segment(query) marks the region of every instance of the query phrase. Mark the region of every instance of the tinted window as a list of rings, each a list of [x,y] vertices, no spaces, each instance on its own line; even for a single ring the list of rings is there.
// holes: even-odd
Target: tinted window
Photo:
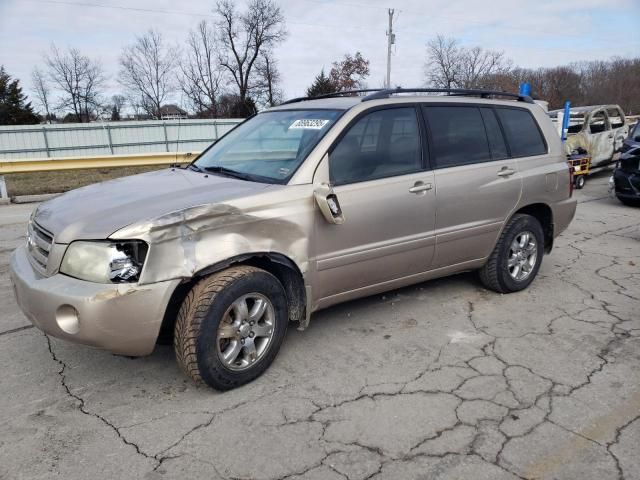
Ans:
[[[513,157],[520,157],[546,154],[547,151],[546,146],[536,122],[530,112],[524,109],[506,108],[498,108],[497,112],[501,122]]]
[[[494,160],[498,160],[508,158],[508,152],[503,135],[493,109],[489,108],[481,108],[480,110],[483,118],[492,158]]]
[[[367,114],[359,119],[349,129],[330,154],[330,171],[332,183],[337,185],[364,181],[414,172],[422,168],[419,130],[416,113],[413,107],[380,110]]]
[[[437,168],[441,168],[487,161],[491,160],[487,137],[480,111],[477,107],[447,106],[428,106],[423,108],[426,115],[433,144],[431,151]]]

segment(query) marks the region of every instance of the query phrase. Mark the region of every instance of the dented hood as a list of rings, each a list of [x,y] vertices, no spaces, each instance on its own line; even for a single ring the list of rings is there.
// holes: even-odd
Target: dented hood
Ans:
[[[199,205],[217,203],[237,198],[265,192],[271,189],[281,189],[281,185],[265,184],[218,176],[212,174],[206,175],[191,170],[167,169],[112,180],[73,190],[40,205],[35,214],[35,221],[53,234],[56,243],[66,243],[81,239],[105,239],[118,230],[133,223],[154,218],[164,214]]]

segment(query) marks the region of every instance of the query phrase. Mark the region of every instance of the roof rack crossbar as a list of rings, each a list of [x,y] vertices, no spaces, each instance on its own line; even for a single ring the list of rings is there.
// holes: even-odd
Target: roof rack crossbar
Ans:
[[[477,89],[436,88],[406,88],[399,87],[390,89],[362,89],[342,91],[310,97],[309,96],[294,98],[279,105],[284,105],[309,100],[332,98],[347,96],[353,96],[364,93],[368,93],[368,95],[362,97],[362,101],[366,101],[387,98],[395,94],[408,93],[445,93],[451,96],[477,96],[481,98],[487,98],[491,96],[497,96],[515,98],[519,101],[530,103],[534,103],[531,97],[526,95],[521,95],[517,93]]]
[[[379,92],[381,89],[357,89],[355,90],[349,90],[337,92],[310,97],[309,96],[293,98],[282,103],[279,105],[284,105],[309,100],[332,98],[346,96],[355,95],[360,93],[364,93]]]
[[[515,98],[519,101],[530,103],[534,103],[531,97],[526,95],[521,95],[516,93],[477,89],[463,89],[441,88],[403,88],[399,87],[392,89],[382,89],[364,97],[362,101],[367,101],[391,97],[391,95],[402,93],[446,93],[453,96],[478,96],[482,98],[487,98],[490,96],[499,96]]]

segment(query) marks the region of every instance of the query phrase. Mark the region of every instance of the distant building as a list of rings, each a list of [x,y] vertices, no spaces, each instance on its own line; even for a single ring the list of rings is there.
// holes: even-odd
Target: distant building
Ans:
[[[182,119],[187,119],[188,115],[186,111],[174,104],[163,105],[160,109],[160,115],[161,119],[165,120]]]

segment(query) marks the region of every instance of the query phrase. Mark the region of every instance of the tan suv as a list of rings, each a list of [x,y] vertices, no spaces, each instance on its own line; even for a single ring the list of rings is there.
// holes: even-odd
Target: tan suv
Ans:
[[[338,303],[462,271],[479,270],[481,281],[490,289],[504,293],[520,291],[533,282],[545,252],[550,252],[555,237],[569,225],[577,204],[571,197],[571,180],[559,136],[544,111],[527,97],[484,91],[446,91],[447,95],[423,95],[441,91],[430,89],[394,89],[359,95],[294,100],[249,118],[200,155],[189,167],[169,169],[115,180],[78,189],[40,205],[29,222],[27,243],[12,255],[11,273],[19,306],[35,325],[53,336],[127,355],[149,355],[158,340],[172,333],[178,362],[190,378],[218,389],[234,388],[259,376],[275,358],[290,320],[306,328],[312,312]]]

